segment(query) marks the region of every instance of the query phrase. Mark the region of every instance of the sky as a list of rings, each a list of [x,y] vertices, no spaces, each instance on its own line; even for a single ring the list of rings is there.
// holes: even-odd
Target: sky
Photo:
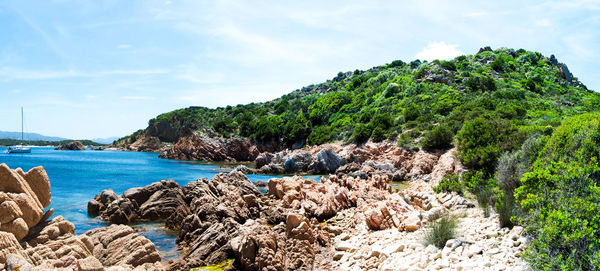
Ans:
[[[340,71],[366,69],[400,59],[405,61],[447,59],[463,54],[474,54],[481,47],[526,49],[556,56],[560,62],[566,63],[573,74],[591,89],[600,91],[600,0],[548,1],[311,1],[212,1],[143,0],[139,1],[95,0],[4,0],[0,5],[0,131],[20,131],[20,106],[25,108],[25,131],[76,139],[123,136],[147,126],[148,120],[162,113],[189,106],[215,107],[271,100],[301,87],[331,79]]]

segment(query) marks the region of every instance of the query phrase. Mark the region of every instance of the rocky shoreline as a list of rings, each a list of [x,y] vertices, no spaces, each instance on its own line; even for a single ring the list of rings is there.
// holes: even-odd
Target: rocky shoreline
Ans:
[[[240,166],[228,174],[217,174],[212,180],[202,179],[187,184],[181,187],[172,181],[165,180],[140,188],[133,188],[120,195],[106,189],[88,204],[89,214],[98,214],[102,220],[120,223],[163,220],[168,228],[179,232],[177,243],[182,253],[180,259],[167,263],[166,270],[188,270],[195,267],[229,263],[228,269],[243,270],[456,270],[527,270],[527,265],[519,257],[527,241],[521,228],[509,229],[499,227],[495,217],[484,217],[474,203],[457,194],[435,193],[432,188],[445,174],[463,171],[463,166],[454,158],[453,150],[437,153],[402,151],[388,144],[368,144],[359,147],[330,144],[317,148],[259,155],[256,162],[265,164],[261,168],[291,159],[302,168],[328,168],[332,173],[318,181],[297,176],[269,179],[266,194],[261,194],[254,184],[245,176],[244,172],[256,173],[247,167]],[[459,217],[459,239],[451,239],[444,249],[423,245],[423,238],[428,226],[441,216],[450,214]],[[393,192],[390,185],[391,180],[411,180],[407,189]]]
[[[12,170],[5,164],[0,164],[0,270],[138,270],[164,270],[159,253],[152,242],[134,231],[131,227],[124,225],[113,225],[88,231],[81,235],[74,235],[75,226],[60,216],[47,220],[53,214],[53,209],[44,212],[44,208],[51,203],[50,182],[46,173],[42,167],[36,167],[25,173],[20,169]]]
[[[76,260],[65,260],[67,253],[50,257],[31,256],[30,248],[42,245],[50,246],[47,239],[34,237],[31,229],[24,239],[5,245],[0,241],[0,256],[10,254],[12,265],[15,253],[30,266],[66,265],[80,262],[101,265],[110,270],[141,268],[145,270],[187,270],[203,266],[224,265],[231,270],[527,270],[527,266],[519,257],[527,242],[521,228],[500,228],[495,217],[485,217],[472,201],[456,194],[444,193],[436,194],[432,189],[442,177],[449,173],[461,173],[464,169],[454,155],[454,149],[436,152],[402,150],[389,143],[369,143],[361,146],[334,144],[274,153],[258,153],[254,159],[258,169],[238,165],[232,172],[216,174],[212,179],[200,179],[182,186],[171,180],[156,182],[144,187],[130,188],[120,195],[106,189],[88,202],[88,213],[112,224],[108,227],[92,230],[80,236],[74,236],[72,230],[66,229],[57,242],[82,242],[88,250],[74,256]],[[160,262],[160,256],[150,241],[136,234],[127,224],[146,221],[164,221],[167,228],[178,232],[177,245],[181,253],[179,259]],[[422,245],[429,226],[440,217],[449,214],[459,218],[458,238],[450,240],[443,249]],[[263,195],[244,173],[294,173],[298,172],[329,173],[318,181],[298,176],[270,179],[266,184],[267,192]],[[142,251],[110,250],[111,242],[126,247],[132,244],[100,238],[112,234],[123,234]],[[44,222],[49,215],[38,214],[40,225],[71,224],[60,217]],[[410,181],[406,189],[392,191],[391,181]],[[32,238],[42,240],[41,244],[24,241]],[[42,199],[49,198],[49,194],[40,193]],[[37,167],[33,172],[44,170]]]

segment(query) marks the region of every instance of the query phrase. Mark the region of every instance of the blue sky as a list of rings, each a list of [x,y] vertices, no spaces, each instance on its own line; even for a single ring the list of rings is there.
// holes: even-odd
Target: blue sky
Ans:
[[[25,106],[26,131],[71,138],[122,136],[146,126],[148,120],[163,112],[193,105],[212,107],[270,100],[298,88],[332,78],[340,71],[369,68],[396,60],[450,58],[463,53],[471,54],[486,45],[539,51],[546,55],[555,54],[559,61],[566,63],[575,76],[591,89],[600,90],[600,1],[343,1],[109,1],[57,0],[23,1],[7,1],[0,2],[0,130],[16,131],[20,129],[19,106]]]

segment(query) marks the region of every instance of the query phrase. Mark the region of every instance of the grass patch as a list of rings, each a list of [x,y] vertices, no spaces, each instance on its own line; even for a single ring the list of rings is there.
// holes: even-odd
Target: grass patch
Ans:
[[[425,236],[425,245],[433,245],[439,248],[443,248],[448,240],[454,239],[456,235],[455,231],[457,226],[457,220],[455,217],[448,215],[444,215],[438,220],[434,222],[430,226]]]
[[[228,268],[232,267],[233,259],[229,259],[221,263],[214,265],[205,266],[201,267],[191,268],[190,271],[222,271]]]

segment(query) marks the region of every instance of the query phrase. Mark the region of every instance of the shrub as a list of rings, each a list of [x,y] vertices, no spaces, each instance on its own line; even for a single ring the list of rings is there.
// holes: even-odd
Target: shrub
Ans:
[[[371,137],[375,142],[379,142],[385,139],[386,137],[386,130],[384,130],[381,126],[377,126],[372,130]]]
[[[496,71],[503,71],[504,69],[504,61],[502,57],[498,56],[492,63],[490,67]]]
[[[441,61],[440,66],[445,69],[448,70],[452,71],[456,71],[456,66],[454,62],[452,61]]]
[[[484,212],[484,217],[489,217],[490,213],[490,207],[491,201],[493,194],[492,190],[489,187],[485,186],[478,186],[474,191],[477,201],[481,209],[482,208]]]
[[[514,190],[515,189],[520,186],[520,180],[523,176],[523,174],[529,171],[545,141],[545,138],[537,134],[529,137],[523,144],[519,150],[512,152],[506,152],[499,158],[496,170],[496,178],[500,187],[503,191],[512,197]]]
[[[330,127],[326,126],[319,126],[314,128],[310,134],[307,139],[307,144],[312,145],[318,145],[326,143],[330,140],[332,136],[332,132]]]
[[[497,200],[495,204],[495,209],[499,216],[499,223],[501,227],[505,227],[512,228],[514,225],[511,217],[516,217],[518,213],[518,206],[515,201],[514,196],[506,193],[501,193],[497,196]]]
[[[472,91],[474,92],[480,90],[481,88],[481,84],[479,83],[479,79],[476,77],[469,76],[471,77],[467,77],[464,81],[464,84]]]
[[[425,235],[425,245],[433,245],[439,248],[443,248],[448,240],[454,239],[456,235],[455,231],[457,226],[456,218],[448,215],[445,215],[431,225]]]
[[[524,257],[534,269],[557,270],[600,270],[600,264],[600,175],[600,166],[598,162],[600,135],[600,113],[589,113],[568,118],[554,131],[535,162],[532,171],[524,174],[521,186],[515,190],[515,196],[526,213],[519,222],[523,224],[532,238]]]
[[[600,189],[597,185],[600,180],[600,168],[594,160],[594,165],[586,165],[574,163],[552,162],[550,166],[538,168],[532,172],[526,173],[523,179],[523,186],[517,189],[516,193],[523,207],[529,214],[519,221],[527,227],[527,232],[533,237],[524,256],[534,270],[600,270],[600,196]]]
[[[416,120],[421,114],[420,109],[417,105],[413,104],[409,104],[403,111],[403,115],[404,119],[406,122]]]
[[[510,141],[515,139],[516,130],[512,128],[510,122],[502,119],[490,119],[479,117],[473,120],[466,122],[456,136],[458,153],[461,160],[467,166],[476,169],[483,169],[492,170],[500,154],[509,149],[512,145]]]
[[[352,137],[355,142],[359,144],[366,142],[370,137],[372,132],[369,126],[364,124],[358,123],[355,127],[353,132]]]
[[[460,176],[457,174],[447,174],[445,177],[440,180],[437,186],[432,189],[437,193],[444,192],[456,192],[460,194],[462,194],[463,191],[460,179]]]
[[[433,128],[430,132],[425,135],[421,142],[422,146],[427,149],[442,149],[446,148],[451,147],[454,135],[449,127],[445,125],[438,125]]]

